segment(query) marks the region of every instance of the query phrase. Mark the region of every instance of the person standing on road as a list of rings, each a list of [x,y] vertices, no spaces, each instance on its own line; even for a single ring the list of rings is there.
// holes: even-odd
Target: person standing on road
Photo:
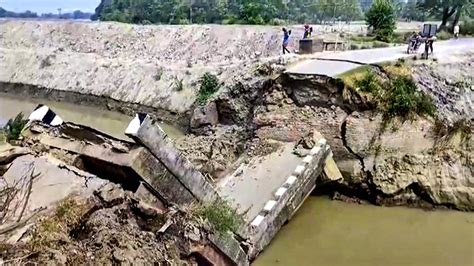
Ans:
[[[291,30],[288,31],[286,28],[282,28],[282,30],[284,34],[282,46],[283,50],[283,54],[290,53],[292,53],[287,49],[290,40]]]
[[[311,27],[307,24],[305,24],[304,27],[304,32],[303,39],[307,39],[311,38],[312,33],[313,29],[312,27]]]
[[[455,39],[458,39],[459,38],[459,34],[460,30],[459,24],[456,24],[454,27],[454,35]]]

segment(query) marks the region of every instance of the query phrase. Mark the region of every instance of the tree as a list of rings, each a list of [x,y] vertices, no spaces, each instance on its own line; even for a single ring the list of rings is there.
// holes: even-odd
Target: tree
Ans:
[[[361,6],[359,0],[347,0],[344,5],[342,9],[342,13],[341,15],[347,22],[363,18],[363,14]]]
[[[458,23],[460,17],[464,7],[471,6],[474,0],[425,0],[420,6],[426,10],[433,15],[441,15],[442,22],[439,28],[439,31],[446,30],[447,23],[452,16],[455,15],[455,20],[452,24],[452,28],[453,26]]]
[[[372,28],[377,40],[388,42],[392,39],[394,31],[396,27],[396,16],[394,6],[390,0],[376,0],[369,11],[366,14],[366,21],[368,26]]]

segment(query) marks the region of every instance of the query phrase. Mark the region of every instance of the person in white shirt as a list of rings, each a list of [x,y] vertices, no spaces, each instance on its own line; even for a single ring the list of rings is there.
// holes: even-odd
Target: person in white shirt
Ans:
[[[459,24],[456,24],[454,27],[454,36],[456,39],[459,38],[459,34],[460,30]]]

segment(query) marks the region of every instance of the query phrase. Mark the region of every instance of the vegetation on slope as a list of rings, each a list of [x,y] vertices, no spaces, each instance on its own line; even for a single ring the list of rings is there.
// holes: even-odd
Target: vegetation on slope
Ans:
[[[388,65],[384,67],[385,72],[389,74],[389,79],[385,79],[378,75],[371,68],[367,67],[346,75],[342,77],[346,84],[348,86],[364,97],[368,103],[384,113],[386,117],[403,117],[407,118],[416,115],[436,116],[436,108],[432,99],[417,88],[416,83],[411,76],[409,70],[404,66],[399,64],[397,65]]]

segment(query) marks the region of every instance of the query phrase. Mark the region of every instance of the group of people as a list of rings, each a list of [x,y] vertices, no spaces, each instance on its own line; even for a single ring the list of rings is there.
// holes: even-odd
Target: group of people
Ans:
[[[288,46],[290,42],[291,30],[287,30],[286,28],[282,28],[283,34],[283,41],[282,46],[283,50],[283,54],[290,53],[291,53],[289,49],[288,50]],[[312,37],[313,28],[311,27],[307,24],[305,24],[304,27],[303,39],[308,39]]]
[[[416,52],[423,41],[425,44],[425,53],[427,56],[429,52],[430,53],[433,54],[434,48],[433,49],[433,44],[436,40],[437,38],[435,33],[433,34],[429,34],[424,36],[420,31],[419,33],[415,33],[411,36],[409,44],[409,53],[410,51],[411,50]],[[453,29],[454,38],[458,40],[460,32],[460,28],[459,24],[456,24]]]

